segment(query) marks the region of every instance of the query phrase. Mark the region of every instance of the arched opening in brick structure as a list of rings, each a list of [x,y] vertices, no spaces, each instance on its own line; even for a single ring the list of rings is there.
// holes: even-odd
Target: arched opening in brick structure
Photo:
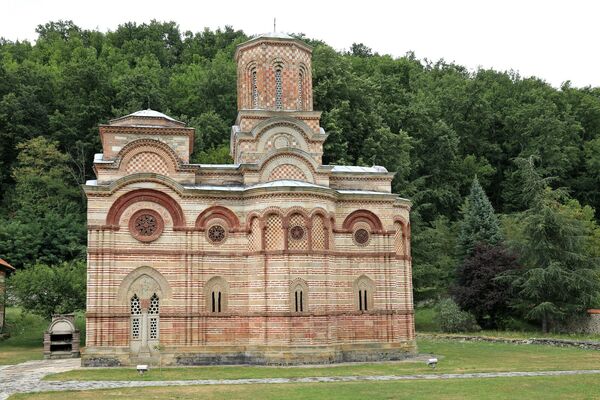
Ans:
[[[309,301],[308,303],[309,295],[308,286],[305,280],[297,277],[290,285],[290,311],[294,313],[305,313],[309,311]]]
[[[158,140],[145,138],[135,140],[127,144],[121,149],[117,155],[119,169],[124,170],[129,174],[141,172],[147,172],[167,175],[176,171],[179,167],[180,162],[177,155],[170,146]]]
[[[210,279],[206,282],[205,289],[206,308],[209,313],[214,314],[218,314],[226,312],[228,308],[229,286],[226,280],[218,275]]]
[[[200,230],[205,230],[210,224],[210,220],[215,219],[219,219],[223,220],[227,223],[229,232],[239,230],[240,226],[239,220],[237,216],[234,212],[227,208],[222,206],[212,206],[203,211],[197,218],[195,223],[195,227]]]
[[[149,355],[160,340],[160,304],[162,299],[171,295],[171,289],[165,278],[157,271],[150,267],[140,267],[131,272],[123,279],[116,298],[118,303],[128,305],[130,317],[130,348],[133,354],[144,354]]]
[[[370,311],[375,309],[374,298],[375,286],[374,282],[370,278],[365,275],[361,275],[360,277],[355,280],[353,286],[353,290],[354,304],[355,310],[364,312],[366,311]]]
[[[372,212],[368,210],[356,210],[347,216],[342,224],[342,228],[347,231],[350,231],[355,224],[359,222],[363,222],[369,225],[372,233],[379,233],[383,231],[383,226],[379,218]]]
[[[183,211],[178,203],[168,195],[157,190],[151,189],[138,189],[127,193],[115,200],[110,209],[107,215],[106,224],[118,229],[120,218],[124,211],[133,204],[146,201],[158,204],[165,208],[169,213],[173,221],[173,229],[185,228],[185,220]]]
[[[264,226],[263,243],[264,249],[268,251],[273,250],[284,250],[285,246],[283,223],[283,218],[279,212],[269,211],[264,216]]]

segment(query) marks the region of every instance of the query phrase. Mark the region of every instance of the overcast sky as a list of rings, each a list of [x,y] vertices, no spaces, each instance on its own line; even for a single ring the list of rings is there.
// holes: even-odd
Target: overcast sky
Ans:
[[[480,1],[454,0],[427,1],[373,0],[354,1],[300,0],[237,1],[225,0],[196,1],[166,0],[87,0],[0,0],[0,38],[36,40],[36,25],[53,20],[72,20],[81,27],[90,29],[115,30],[119,24],[129,21],[147,22],[153,19],[177,22],[182,30],[201,31],[205,26],[213,29],[230,25],[249,34],[273,31],[273,18],[277,17],[277,31],[303,33],[309,37],[323,40],[338,50],[348,49],[353,42],[362,42],[377,52],[400,56],[411,50],[420,58],[435,60],[442,58],[475,69],[479,66],[501,70],[515,69],[523,76],[535,75],[558,87],[568,79],[574,86],[600,86],[600,2],[592,0],[544,1],[524,0]]]

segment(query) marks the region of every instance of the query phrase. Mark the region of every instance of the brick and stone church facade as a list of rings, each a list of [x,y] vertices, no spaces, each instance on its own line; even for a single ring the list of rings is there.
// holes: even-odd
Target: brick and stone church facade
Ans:
[[[311,47],[284,34],[266,34],[241,44],[236,50],[238,115],[232,130],[230,147],[233,165],[191,164],[195,129],[156,111],[144,110],[113,120],[99,128],[103,153],[95,155],[94,166],[97,178],[84,186],[88,201],[87,346],[82,356],[84,365],[129,365],[142,362],[158,362],[181,365],[227,363],[285,364],[398,359],[416,351],[414,328],[411,275],[409,201],[391,193],[392,174],[384,168],[322,165],[323,145],[328,135],[320,126],[320,113],[312,109]]]

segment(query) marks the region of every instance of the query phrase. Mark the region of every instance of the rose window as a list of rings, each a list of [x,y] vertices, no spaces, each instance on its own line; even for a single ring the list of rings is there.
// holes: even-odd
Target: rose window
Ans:
[[[164,224],[162,217],[156,211],[147,209],[143,210],[139,210],[131,216],[129,223],[129,230],[133,237],[142,242],[150,242],[157,239],[161,234],[163,230]]]
[[[304,238],[305,233],[304,228],[298,225],[294,226],[290,229],[290,235],[293,240],[300,240]]]
[[[354,232],[354,239],[357,244],[361,245],[365,245],[369,241],[370,235],[368,231],[366,229],[360,228]]]
[[[157,222],[156,218],[152,215],[148,214],[141,214],[135,221],[135,228],[138,233],[143,236],[152,236],[156,232],[157,228]]]
[[[216,243],[220,243],[224,241],[226,236],[226,233],[224,228],[220,225],[214,225],[209,228],[208,233],[208,238],[211,242]]]

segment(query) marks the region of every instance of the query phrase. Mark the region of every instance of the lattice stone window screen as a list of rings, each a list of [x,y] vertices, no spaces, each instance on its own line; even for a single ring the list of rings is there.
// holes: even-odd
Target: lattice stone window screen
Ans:
[[[255,68],[251,73],[252,96],[252,106],[254,109],[258,108],[258,103],[259,97],[258,98],[257,78],[257,72]]]
[[[283,242],[284,244],[283,235],[282,220],[280,216],[273,214],[268,217],[266,226],[265,235],[265,249],[270,250],[283,250]]]
[[[132,317],[131,322],[131,335],[133,339],[140,339],[141,313],[141,307],[140,300],[135,293],[130,302],[131,308],[131,313]]]
[[[283,108],[282,99],[283,90],[282,77],[282,72],[281,68],[278,67],[275,71],[275,101],[276,109],[280,110]]]
[[[251,225],[251,232],[249,236],[249,249],[252,251],[256,251],[261,250],[261,241],[260,222],[258,218],[253,218]]]
[[[139,339],[140,337],[140,318],[138,317],[134,317],[136,318],[132,318],[131,333],[133,339]]]
[[[398,222],[395,222],[394,225],[395,232],[394,237],[395,252],[399,255],[404,255],[405,251],[404,239],[403,234],[402,228],[402,224]]]
[[[152,339],[157,339],[158,337],[158,317],[151,317],[150,319],[149,317],[150,327],[149,338]]]
[[[307,239],[307,233],[305,221],[303,216],[299,214],[294,214],[290,217],[289,224],[290,228],[288,234],[288,248],[296,250],[308,250]]]
[[[159,314],[159,299],[157,295],[155,294],[153,294],[150,300],[150,306],[149,304],[148,314]]]
[[[133,294],[135,295],[131,298],[131,314],[134,315],[141,315],[141,304],[137,294]]]
[[[315,250],[324,250],[326,247],[326,230],[323,219],[320,215],[316,215],[313,219],[312,228],[311,233],[312,231],[312,248]]]

